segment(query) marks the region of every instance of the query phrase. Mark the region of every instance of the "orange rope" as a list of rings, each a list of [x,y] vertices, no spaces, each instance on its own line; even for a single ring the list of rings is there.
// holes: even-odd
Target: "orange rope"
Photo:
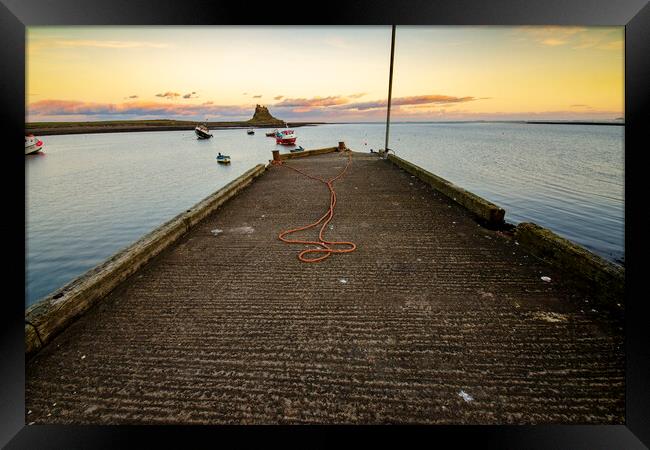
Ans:
[[[294,167],[284,164],[280,161],[274,161],[273,164],[283,166],[293,170],[303,175],[308,178],[324,183],[328,188],[330,192],[330,203],[328,211],[318,220],[308,225],[297,228],[286,230],[280,233],[278,237],[281,241],[288,243],[312,245],[320,246],[320,248],[305,249],[298,254],[298,259],[303,262],[310,263],[321,261],[329,257],[334,253],[348,253],[354,251],[356,247],[355,243],[344,241],[326,241],[323,235],[325,229],[334,216],[334,209],[337,201],[333,183],[345,174],[352,161],[351,154],[348,152],[348,161],[344,169],[336,176],[328,180],[308,174]],[[290,239],[283,237],[289,234],[315,227],[322,222],[319,234],[319,241],[309,241]],[[314,258],[306,258],[305,254],[321,253],[324,255]],[[348,248],[333,248],[342,245],[350,247]]]

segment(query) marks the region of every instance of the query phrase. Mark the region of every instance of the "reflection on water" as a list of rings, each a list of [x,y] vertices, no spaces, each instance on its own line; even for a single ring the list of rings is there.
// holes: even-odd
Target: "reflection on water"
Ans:
[[[213,131],[214,139],[197,141],[193,131],[148,132],[45,136],[46,154],[26,157],[27,306],[84,272],[237,177],[255,164],[268,162],[276,143],[261,131],[251,136],[242,129]],[[610,260],[622,260],[624,256],[623,233],[623,126],[543,125],[491,123],[437,124],[425,123],[396,123],[391,125],[391,147],[400,156],[505,208],[508,222],[534,221]],[[341,140],[354,150],[365,151],[382,148],[385,131],[383,124],[340,124],[297,128],[298,144],[307,149],[334,146]],[[218,152],[230,155],[233,162],[229,166],[218,165],[215,158]]]

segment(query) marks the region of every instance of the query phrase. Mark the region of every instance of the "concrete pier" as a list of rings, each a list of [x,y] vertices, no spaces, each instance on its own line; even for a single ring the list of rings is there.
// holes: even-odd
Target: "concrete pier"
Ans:
[[[335,148],[280,158],[282,164],[272,165],[157,254],[33,352],[26,366],[26,423],[143,424],[408,423],[457,424],[624,423],[624,337],[619,317],[575,282],[578,275],[537,256],[504,227],[484,227],[477,214],[432,185],[439,180],[421,178],[376,155],[354,153],[348,173],[334,184],[338,203],[327,239],[357,243],[356,252],[333,255],[322,263],[306,264],[296,259],[303,246],[285,244],[278,239],[279,232],[315,221],[330,205],[327,187],[282,166],[286,164],[328,179],[343,169],[348,154]],[[501,224],[504,215],[498,210],[485,216]],[[317,231],[297,235],[315,239]]]

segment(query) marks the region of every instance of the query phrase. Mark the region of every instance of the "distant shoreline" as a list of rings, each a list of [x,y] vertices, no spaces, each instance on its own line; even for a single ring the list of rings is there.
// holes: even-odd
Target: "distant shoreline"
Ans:
[[[168,131],[193,130],[199,122],[162,120],[154,120],[150,121],[118,121],[96,122],[41,122],[25,124],[25,133],[42,136],[51,135],[86,134],[97,133],[132,132],[149,131]],[[222,129],[253,128],[282,128],[284,124],[271,123],[228,122],[207,122],[208,127],[212,130]],[[326,124],[322,122],[285,122],[288,126],[293,128],[305,126],[312,126]]]
[[[531,124],[550,124],[573,125],[595,125],[616,126],[623,126],[626,124],[623,122],[574,122],[552,121],[527,121],[524,123]]]
[[[188,121],[160,120],[152,120],[148,121],[113,121],[91,122],[38,122],[25,124],[25,133],[43,136],[50,135],[84,134],[99,133],[161,131],[193,130],[198,122]],[[429,121],[416,122],[404,121],[393,121],[392,124],[413,124],[424,123],[447,124],[470,123],[498,123],[531,124],[574,125],[590,125],[625,126],[625,122],[598,122],[564,121],[437,121],[433,122]],[[272,123],[225,122],[206,122],[211,130],[224,129],[251,128],[281,128],[282,124]],[[305,126],[310,126],[334,124],[382,124],[386,122],[285,122],[290,127],[295,128]]]
[[[575,125],[611,125],[624,126],[625,122],[605,122],[583,121],[535,121],[513,120],[481,120],[459,121],[391,121],[391,124],[470,124],[489,123],[512,124],[552,124]],[[364,122],[329,122],[326,124],[384,124],[386,121]]]

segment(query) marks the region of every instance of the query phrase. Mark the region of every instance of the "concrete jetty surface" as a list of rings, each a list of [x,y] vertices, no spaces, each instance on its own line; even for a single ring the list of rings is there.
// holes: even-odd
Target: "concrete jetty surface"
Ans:
[[[330,200],[326,186],[275,165],[124,282],[28,360],[26,368],[26,423],[145,424],[407,423],[455,424],[624,423],[624,358],[622,322],[595,305],[591,296],[576,289],[568,276],[529,254],[508,233],[480,227],[472,214],[419,179],[375,155],[355,153],[347,175],[335,183],[337,206],[327,239],[356,242],[358,250],[313,264],[300,263],[296,254],[305,247],[280,242],[278,232],[316,221],[325,211]],[[306,172],[325,177],[335,176],[345,165],[346,154],[332,153],[283,161]],[[317,230],[297,235],[316,239]]]

